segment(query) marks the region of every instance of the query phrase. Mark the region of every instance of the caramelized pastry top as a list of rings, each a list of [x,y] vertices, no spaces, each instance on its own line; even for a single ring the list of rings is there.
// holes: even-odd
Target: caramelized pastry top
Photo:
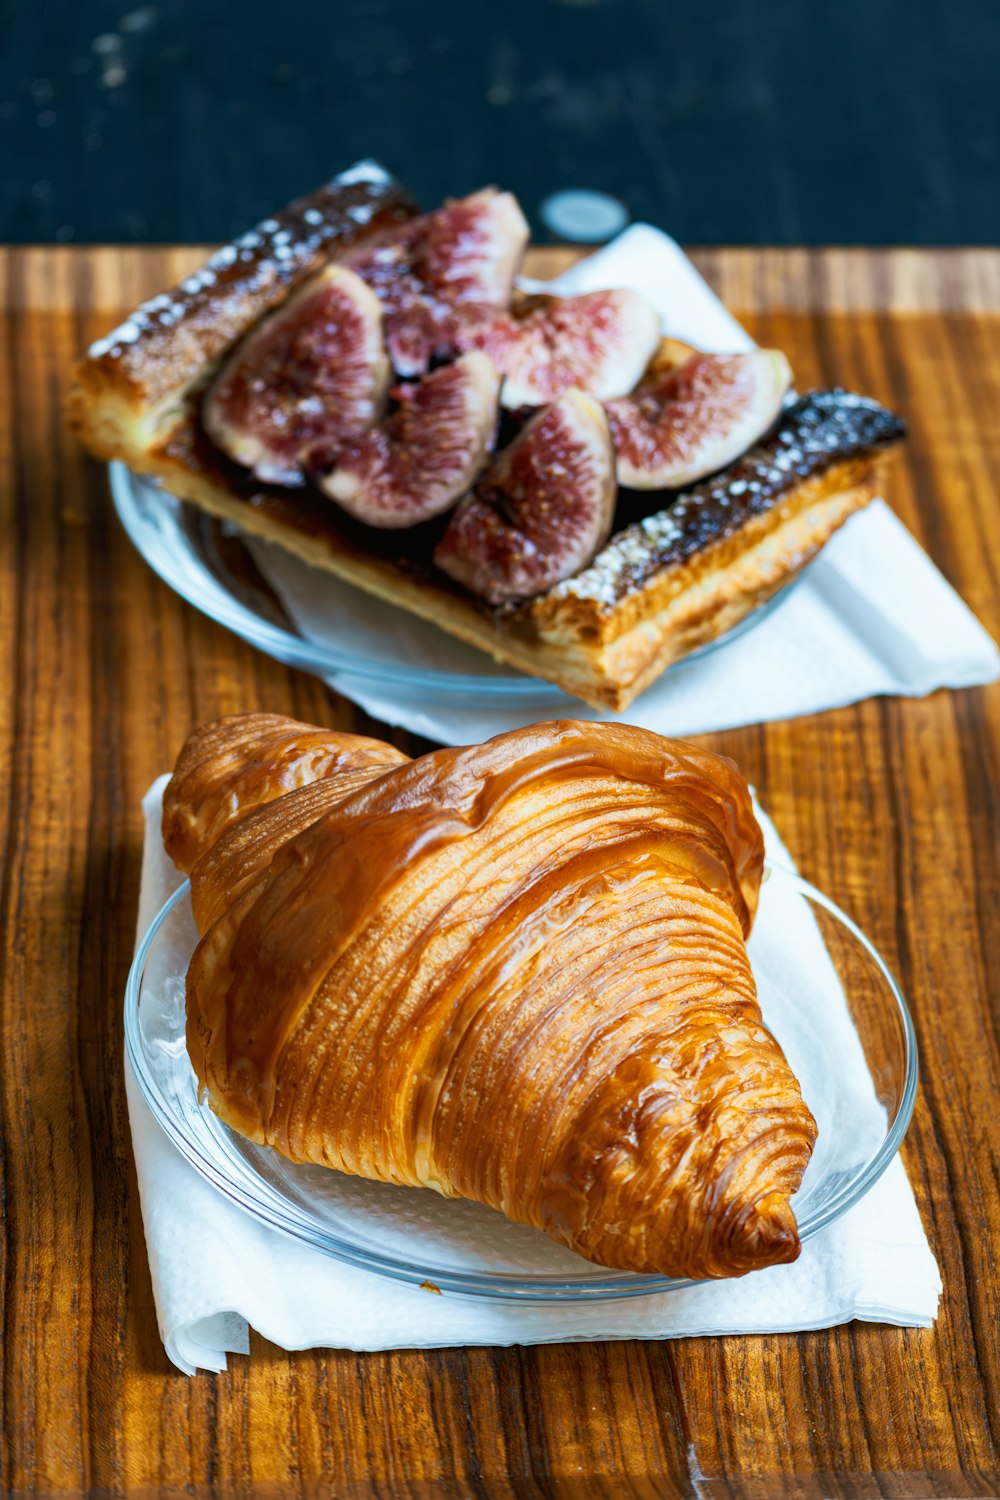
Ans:
[[[148,406],[207,377],[217,360],[255,321],[274,308],[291,288],[360,238],[412,215],[412,204],[399,185],[374,163],[363,161],[213,253],[205,265],[175,287],[141,304],[124,323],[91,345],[77,369],[77,377],[85,386],[99,383],[102,376],[113,377],[115,387],[135,385]]]
[[[796,486],[836,465],[868,455],[903,438],[906,429],[899,418],[873,400],[840,390],[810,392],[785,407],[771,432],[738,460],[712,478],[677,493],[665,507],[616,533],[587,569],[549,591],[548,598],[573,596],[610,607],[662,570],[680,564],[710,544],[738,531],[750,518],[771,508]]]

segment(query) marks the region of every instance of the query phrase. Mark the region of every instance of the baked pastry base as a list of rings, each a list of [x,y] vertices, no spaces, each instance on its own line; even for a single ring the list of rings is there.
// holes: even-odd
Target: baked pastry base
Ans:
[[[628,605],[632,621],[616,634],[609,620],[603,636],[577,619],[571,600],[539,602],[516,611],[492,610],[428,569],[408,566],[368,551],[334,527],[298,526],[283,513],[296,508],[295,492],[273,506],[257,505],[232,493],[210,475],[189,468],[166,453],[134,452],[125,458],[131,468],[160,479],[169,492],[249,534],[281,546],[304,561],[435,624],[502,663],[551,682],[595,708],[621,712],[671,664],[725,633],[795,577],[850,515],[878,494],[880,459],[853,460],[794,487],[771,511],[748,522],[737,534],[706,547],[693,560],[645,583]]]

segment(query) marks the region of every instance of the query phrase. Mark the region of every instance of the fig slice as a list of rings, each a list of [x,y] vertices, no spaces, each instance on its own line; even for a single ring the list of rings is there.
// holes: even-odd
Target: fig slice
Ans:
[[[509,446],[497,455],[471,495],[459,505],[435,551],[434,562],[449,576],[492,605],[522,601],[573,575],[592,560],[610,535],[617,491],[613,451],[607,420],[599,402],[575,388],[532,418]]]
[[[353,517],[377,528],[398,528],[416,525],[450,508],[470,488],[486,462],[495,436],[498,417],[499,376],[485,355],[471,353],[394,392],[399,405],[381,424],[360,438],[327,453],[320,444],[304,457],[319,487]]]
[[[607,290],[563,298],[546,296],[525,298],[513,311],[471,328],[463,335],[463,347],[477,347],[487,353],[504,376],[501,403],[508,409],[546,405],[558,399],[570,388],[580,389],[603,401],[627,394],[641,377],[660,341],[660,318],[655,308],[636,291]]]
[[[266,482],[292,486],[305,481],[299,460],[302,449],[321,440],[329,445],[357,438],[374,424],[384,407],[392,372],[382,336],[382,313],[377,298],[355,273],[333,263],[311,278],[244,338],[213,382],[204,402],[202,417],[207,434],[223,452]]]
[[[401,226],[379,242],[362,246],[347,261],[375,292],[383,306],[387,339],[395,370],[404,377],[423,374],[434,358],[447,359],[459,352],[457,337],[466,323],[480,321],[510,306],[514,277],[520,265],[528,240],[528,227],[515,196],[488,187],[463,199],[447,201],[440,209]]]
[[[632,394],[608,403],[607,412],[616,452],[619,483],[638,490],[679,488],[727,466],[756,442],[776,419],[792,377],[786,357],[778,351],[761,349],[732,354],[709,354],[695,351],[666,339]]]

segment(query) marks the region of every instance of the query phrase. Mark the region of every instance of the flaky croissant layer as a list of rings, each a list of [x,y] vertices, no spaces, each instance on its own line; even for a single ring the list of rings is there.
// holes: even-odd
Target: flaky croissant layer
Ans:
[[[188,1049],[212,1107],[231,1127],[290,1158],[487,1203],[603,1266],[697,1278],[736,1275],[798,1255],[798,1233],[790,1203],[812,1151],[816,1127],[779,1046],[762,1022],[746,951],[763,865],[763,847],[746,786],[731,761],[627,726],[556,721],[410,760],[389,746],[263,714],[206,725],[188,739],[164,800],[164,841],[191,878],[194,913],[203,936],[187,974]]]

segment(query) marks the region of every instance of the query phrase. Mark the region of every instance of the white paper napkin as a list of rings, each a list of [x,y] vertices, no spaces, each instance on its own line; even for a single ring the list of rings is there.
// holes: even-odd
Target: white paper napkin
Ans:
[[[345,1266],[257,1223],[212,1188],[161,1133],[126,1062],[126,1085],[144,1226],[161,1337],[170,1358],[185,1372],[225,1369],[227,1351],[247,1352],[249,1325],[284,1348],[332,1347],[356,1350],[454,1345],[497,1345],[814,1329],[857,1319],[926,1327],[934,1318],[942,1284],[899,1158],[859,1205],[808,1242],[795,1265],[772,1268],[741,1279],[631,1300],[561,1307],[513,1305],[430,1293]],[[159,826],[164,777],[154,784],[143,803],[146,825],[137,938],[180,880],[162,849]],[[859,1046],[854,1067],[859,1110],[876,1107]],[[787,854],[766,818],[761,818],[770,854],[788,863]],[[807,925],[790,940],[815,945],[816,935]],[[834,985],[831,1002],[844,1008],[840,1026],[852,1025]]]
[[[669,735],[686,735],[812,713],[880,694],[923,696],[940,687],[961,687],[990,682],[1000,675],[1000,654],[992,640],[888,507],[878,501],[850,520],[771,615],[722,649],[665,676],[629,707],[627,720]],[[330,647],[345,647],[376,660],[400,660],[439,671],[509,676],[511,671],[405,612],[389,608],[275,547],[254,541],[253,553],[303,634]],[[552,283],[526,282],[529,290],[545,287],[566,294],[622,285],[640,290],[660,309],[666,333],[710,350],[745,349],[753,344],[673,240],[648,225],[638,225]],[[401,683],[386,686],[346,673],[330,678],[331,684],[382,720],[448,744],[475,742],[507,729],[554,716],[606,717],[556,690],[483,704]]]

